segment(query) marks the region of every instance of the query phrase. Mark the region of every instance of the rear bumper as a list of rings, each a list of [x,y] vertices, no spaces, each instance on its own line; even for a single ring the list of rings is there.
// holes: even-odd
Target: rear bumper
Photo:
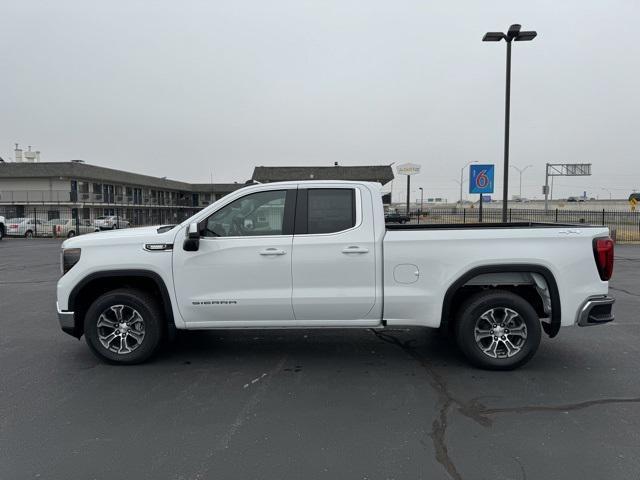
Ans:
[[[61,310],[57,302],[56,303],[57,315],[61,329],[66,333],[77,337],[75,325],[75,317],[73,311],[65,311]]]
[[[613,313],[613,306],[615,299],[608,296],[590,298],[585,302],[578,312],[576,323],[580,326],[592,326],[607,323],[613,321],[615,317]]]

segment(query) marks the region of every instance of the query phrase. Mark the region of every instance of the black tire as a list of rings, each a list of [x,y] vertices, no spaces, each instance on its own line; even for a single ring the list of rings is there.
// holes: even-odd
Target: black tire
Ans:
[[[2,225],[0,225],[0,242],[4,237],[5,234],[4,230],[4,226]]]
[[[67,238],[71,238],[75,236],[75,232],[72,230],[67,234]]]
[[[491,370],[509,370],[517,368],[528,362],[537,351],[541,338],[541,325],[537,313],[528,301],[511,292],[503,290],[491,290],[479,293],[466,300],[458,312],[455,324],[455,333],[457,344],[469,361],[478,367]],[[489,320],[497,319],[495,325],[496,331],[488,329],[494,328]],[[477,341],[476,332],[480,336],[489,335]],[[513,333],[508,328],[517,329],[521,333]],[[510,312],[515,312],[518,316],[508,319],[514,314]]]
[[[110,228],[113,230],[117,229],[117,225],[114,225]]]
[[[24,235],[25,238],[32,238],[33,236],[33,231],[29,230],[27,230]]]
[[[118,289],[104,294],[95,300],[89,308],[85,316],[84,323],[85,340],[95,355],[108,363],[128,365],[142,363],[151,357],[157,350],[163,335],[163,318],[160,307],[153,296],[143,291],[134,289]],[[136,311],[141,316],[144,335],[141,340],[134,349],[133,336],[124,338],[126,347],[122,348],[122,341],[119,336],[114,337],[109,345],[111,349],[104,346],[100,339],[100,331],[105,340],[119,330],[97,325],[103,312],[113,320],[116,315],[110,316],[111,308],[120,305]],[[128,348],[132,351],[120,353],[112,348],[119,350]],[[141,331],[134,331],[132,326],[132,332],[139,335]],[[123,317],[125,313],[121,310]]]

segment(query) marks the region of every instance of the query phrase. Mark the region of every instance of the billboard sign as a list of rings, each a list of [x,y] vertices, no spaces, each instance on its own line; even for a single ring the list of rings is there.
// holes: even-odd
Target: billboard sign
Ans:
[[[417,164],[410,163],[407,163],[399,165],[396,168],[397,173],[401,175],[412,175],[419,174],[421,166]]]
[[[470,166],[469,194],[483,194],[494,193],[494,164],[474,164]]]

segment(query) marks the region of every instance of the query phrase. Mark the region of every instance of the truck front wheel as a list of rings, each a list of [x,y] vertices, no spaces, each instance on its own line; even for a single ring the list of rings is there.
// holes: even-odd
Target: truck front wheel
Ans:
[[[86,341],[93,352],[101,359],[113,364],[135,364],[143,362],[153,355],[159,346],[162,334],[162,318],[159,307],[155,299],[144,291],[132,289],[118,289],[104,294],[96,299],[89,308],[84,318],[84,330]]]
[[[468,299],[459,310],[456,326],[456,338],[458,345],[467,358],[475,365],[481,368],[493,370],[508,370],[517,368],[528,362],[537,351],[541,338],[541,327],[539,318],[533,307],[522,297],[505,290],[489,290],[477,294]]]

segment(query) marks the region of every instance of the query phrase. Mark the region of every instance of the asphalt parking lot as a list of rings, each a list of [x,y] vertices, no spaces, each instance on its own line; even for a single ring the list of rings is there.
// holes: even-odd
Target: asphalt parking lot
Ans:
[[[640,246],[617,245],[612,294],[617,298],[615,323],[606,326],[563,329],[553,341],[545,338],[536,357],[523,369],[512,372],[485,372],[469,366],[446,340],[434,332],[415,329],[392,331],[378,336],[369,331],[190,332],[181,335],[152,362],[131,368],[100,364],[85,345],[60,331],[55,314],[55,284],[59,275],[59,241],[8,239],[0,243],[0,479],[399,479],[552,479],[639,478],[640,472]]]

